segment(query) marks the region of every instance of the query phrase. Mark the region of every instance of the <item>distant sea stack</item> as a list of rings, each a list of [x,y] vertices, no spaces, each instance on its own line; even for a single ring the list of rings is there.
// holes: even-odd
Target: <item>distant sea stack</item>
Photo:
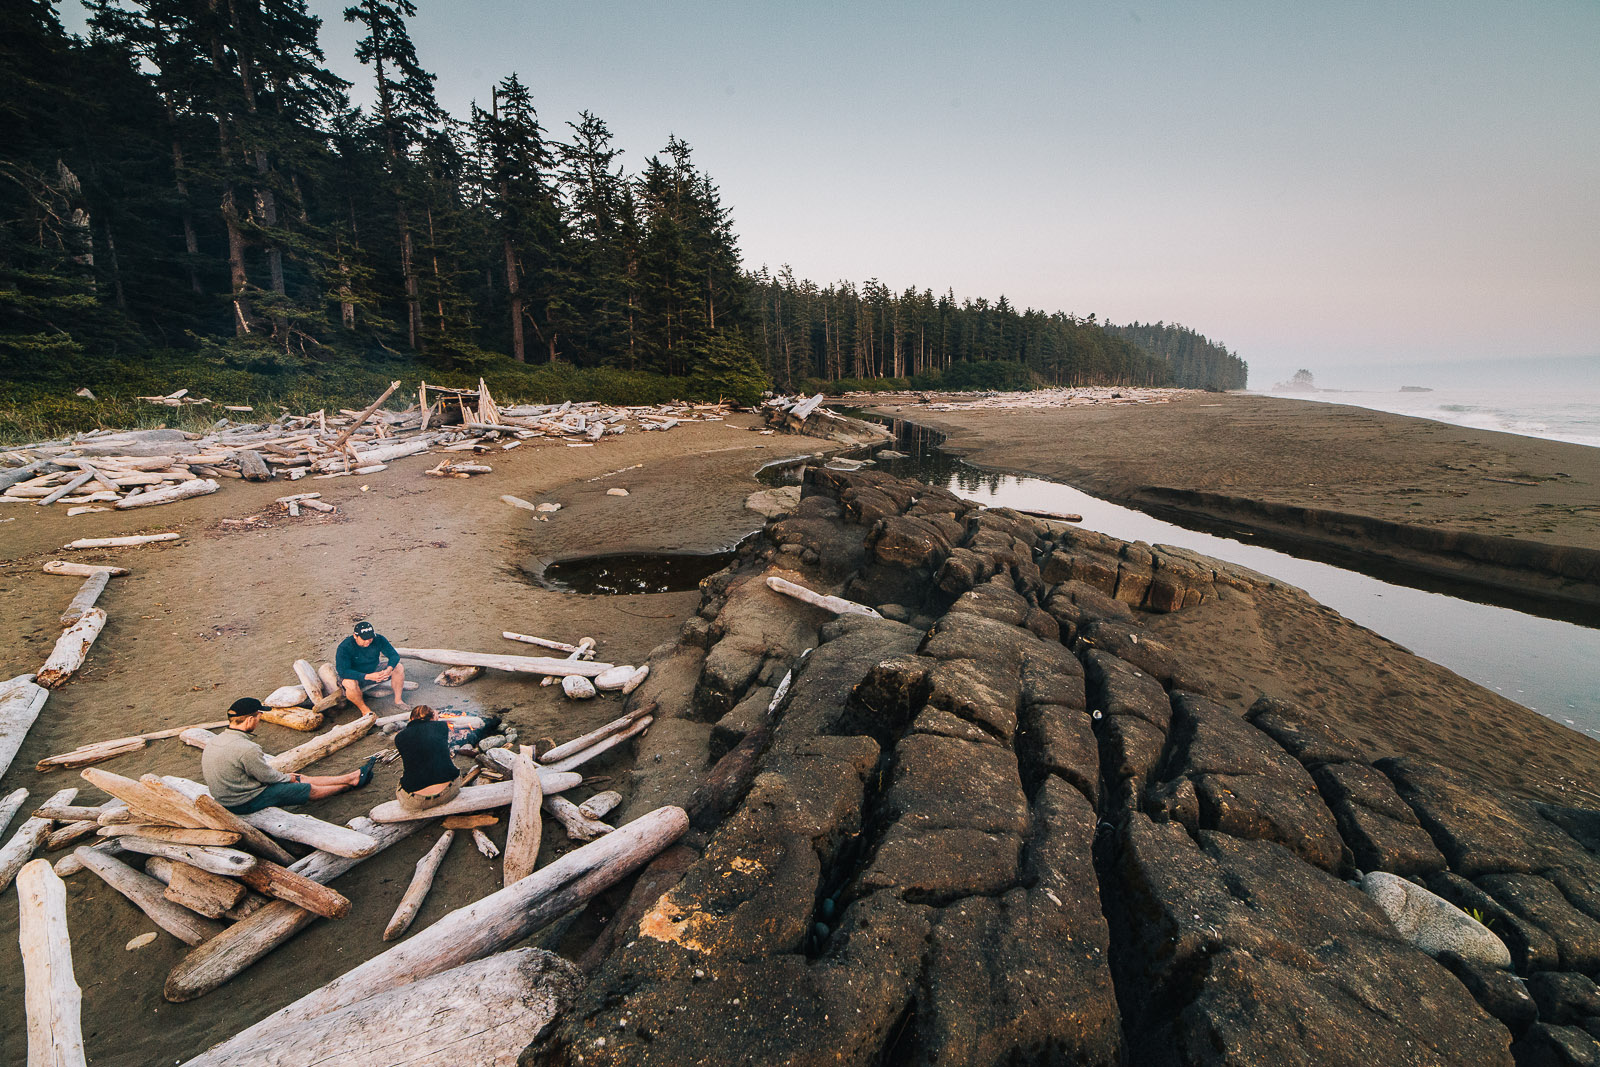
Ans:
[[[1315,386],[1312,372],[1306,369],[1299,369],[1287,382],[1279,382],[1274,385],[1274,391],[1285,392],[1315,392],[1320,390]]]
[[[1399,391],[1403,393],[1415,393],[1430,392],[1434,390],[1430,387],[1426,387],[1408,385],[1400,387]]]

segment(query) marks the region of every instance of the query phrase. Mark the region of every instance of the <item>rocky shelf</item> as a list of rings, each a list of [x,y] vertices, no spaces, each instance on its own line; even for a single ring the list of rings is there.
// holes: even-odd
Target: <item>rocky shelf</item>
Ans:
[[[1468,1064],[1600,1064],[1600,858],[1600,813],[1538,800],[1413,756],[1374,758],[1307,706],[1216,691],[1146,625],[1216,598],[1282,594],[1280,582],[1183,550],[1132,544],[966,503],[944,490],[868,472],[811,468],[799,503],[702,585],[703,603],[678,640],[657,650],[634,704],[658,702],[656,726],[641,740],[623,821],[668,802],[689,809],[695,830],[647,869],[582,966],[591,972],[574,1005],[523,1052],[522,1064]],[[1500,968],[1469,944],[1427,944],[1353,881],[1372,871],[1400,876],[1480,918],[1512,964]],[[877,608],[882,617],[830,614],[769,589],[774,575]]]

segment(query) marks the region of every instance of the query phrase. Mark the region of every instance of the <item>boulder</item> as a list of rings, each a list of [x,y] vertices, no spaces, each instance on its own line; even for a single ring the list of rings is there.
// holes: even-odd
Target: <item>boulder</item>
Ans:
[[[1518,1067],[1600,1067],[1600,1046],[1586,1031],[1574,1027],[1538,1022],[1529,1027],[1512,1047]]]
[[[1335,818],[1341,836],[1350,849],[1357,868],[1367,871],[1385,871],[1405,875],[1425,874],[1446,868],[1445,858],[1382,773],[1363,763],[1321,763],[1312,768],[1312,776]]]
[[[1493,897],[1470,881],[1450,871],[1439,871],[1425,877],[1426,887],[1463,910],[1481,916],[1481,921],[1492,930],[1510,952],[1513,965],[1519,974],[1525,975],[1540,971],[1557,969],[1559,965],[1559,949],[1553,938],[1537,926],[1508,910]]]
[[[1538,1019],[1539,1010],[1523,981],[1510,971],[1470,961],[1448,950],[1438,955],[1437,960],[1461,981],[1481,1007],[1517,1034]]]
[[[1381,908],[1392,924],[1405,938],[1428,955],[1437,957],[1449,951],[1469,963],[1503,969],[1511,967],[1511,956],[1504,943],[1482,924],[1448,901],[1420,886],[1396,875],[1385,872],[1369,872],[1360,880],[1360,887]]]
[[[1537,1006],[1540,1020],[1556,1025],[1581,1025],[1586,1018],[1600,1016],[1600,987],[1586,975],[1569,971],[1539,972],[1528,976],[1525,988]]]
[[[1562,893],[1548,881],[1535,875],[1496,874],[1477,877],[1474,882],[1510,911],[1541,929],[1555,941],[1559,952],[1561,969],[1592,972],[1600,968],[1600,923],[1573,907]]]

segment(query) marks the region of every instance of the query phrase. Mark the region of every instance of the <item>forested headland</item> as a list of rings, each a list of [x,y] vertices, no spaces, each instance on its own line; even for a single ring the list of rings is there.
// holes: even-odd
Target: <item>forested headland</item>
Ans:
[[[668,132],[663,149],[629,170],[603,117],[584,112],[549,127],[534,105],[534,88],[509,72],[464,117],[446,113],[408,28],[411,0],[359,0],[343,12],[357,28],[367,107],[352,106],[352,85],[330,71],[317,39],[321,25],[300,0],[92,0],[87,36],[68,34],[48,0],[12,0],[0,23],[0,376],[12,414],[29,403],[43,426],[105,418],[61,390],[88,385],[104,398],[185,386],[233,400],[345,401],[400,373],[425,373],[443,382],[481,374],[522,396],[601,393],[614,400],[723,395],[751,399],[770,386],[909,384],[955,388],[1097,383],[1242,388],[1246,365],[1224,348],[1173,324],[1121,326],[914,287],[898,293],[877,282],[819,284],[743,265],[729,205],[686,141]]]

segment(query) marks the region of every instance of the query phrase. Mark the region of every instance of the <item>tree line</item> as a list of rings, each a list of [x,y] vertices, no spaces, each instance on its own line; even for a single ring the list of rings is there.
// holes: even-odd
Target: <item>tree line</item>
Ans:
[[[357,49],[372,105],[352,106],[349,83],[329,70],[317,39],[321,25],[300,0],[90,0],[88,37],[66,34],[50,0],[12,0],[0,13],[0,234],[0,369],[11,375],[88,357],[129,359],[172,350],[259,371],[407,358],[458,370],[510,360],[651,372],[743,392],[770,383],[948,375],[990,363],[1047,383],[1229,384],[1207,342],[1187,347],[1161,324],[1133,337],[1089,319],[921,291],[892,292],[876,281],[820,287],[782,272],[745,271],[723,193],[677,136],[630,173],[604,119],[585,111],[551,132],[518,74],[507,74],[464,119],[446,113],[408,30],[412,0],[355,0],[342,14],[361,31]]]

